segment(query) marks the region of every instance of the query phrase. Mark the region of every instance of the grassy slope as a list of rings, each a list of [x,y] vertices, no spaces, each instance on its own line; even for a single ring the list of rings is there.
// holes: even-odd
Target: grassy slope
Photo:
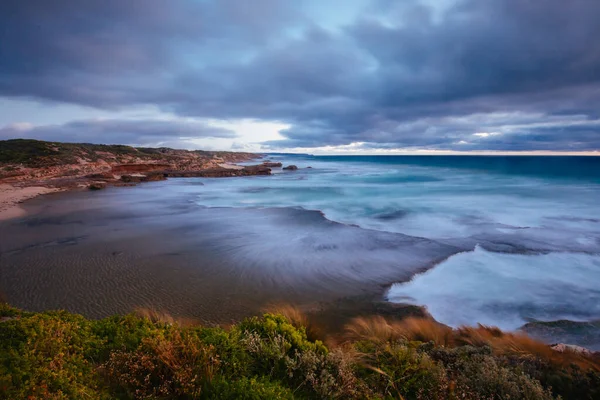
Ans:
[[[197,151],[175,150],[167,148],[138,148],[122,145],[103,145],[83,143],[70,143],[48,142],[26,139],[15,139],[11,140],[0,141],[0,165],[17,164],[35,168],[69,164],[76,164],[79,157],[88,161],[97,161],[105,156],[97,153],[108,153],[117,160],[123,157],[134,157],[146,160],[168,160],[172,158],[191,156],[209,157],[216,156],[225,156],[231,152],[213,152]]]
[[[336,338],[336,345],[319,330],[297,310],[286,308],[277,313],[249,319],[227,329],[186,326],[154,316],[116,316],[101,320],[91,320],[65,312],[28,313],[0,304],[0,317],[7,317],[0,324],[0,398],[20,399],[25,398],[132,398],[278,399],[365,398],[441,399],[548,399],[560,395],[566,399],[597,399],[600,395],[600,380],[598,360],[571,353],[556,353],[544,345],[525,338],[486,328],[452,330],[429,320],[410,319],[399,322],[389,322],[380,317],[357,319],[348,326],[346,335]]]

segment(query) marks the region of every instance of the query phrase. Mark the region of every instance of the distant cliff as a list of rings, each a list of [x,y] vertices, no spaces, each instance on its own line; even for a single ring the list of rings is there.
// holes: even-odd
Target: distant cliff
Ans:
[[[179,150],[167,148],[139,148],[122,145],[103,145],[83,143],[67,143],[51,142],[23,139],[0,141],[0,180],[7,182],[16,182],[30,180],[41,180],[83,177],[91,174],[133,172],[143,172],[157,170],[182,171],[195,171],[218,168],[222,164],[248,161],[260,156],[250,153],[228,152],[221,151]]]

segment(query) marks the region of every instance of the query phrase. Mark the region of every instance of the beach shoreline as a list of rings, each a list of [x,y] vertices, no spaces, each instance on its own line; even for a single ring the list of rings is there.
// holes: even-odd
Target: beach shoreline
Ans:
[[[18,186],[4,183],[0,183],[0,221],[26,216],[27,212],[21,205],[21,203],[39,196],[59,192],[65,189],[54,188],[43,186]]]
[[[425,240],[366,230],[329,221],[318,212],[293,209],[219,209],[199,207],[180,195],[170,195],[166,187],[179,183],[151,182],[136,188],[110,188],[100,192],[83,191],[59,194],[53,198],[39,197],[25,203],[25,218],[1,221],[0,235],[7,238],[0,246],[2,290],[15,306],[35,311],[62,308],[96,318],[130,311],[139,307],[160,309],[178,315],[198,318],[209,324],[226,323],[254,315],[272,304],[287,303],[299,304],[312,311],[343,309],[341,314],[348,315],[374,308],[408,309],[386,302],[383,296],[388,283],[408,279],[416,272],[454,253],[457,249]],[[415,261],[400,265],[390,257],[393,251],[424,246]],[[290,234],[305,239],[286,241],[280,234],[275,241],[272,235],[276,226],[285,226]],[[370,255],[391,261],[382,262],[378,270],[371,270],[368,262]],[[163,197],[148,200],[147,193],[159,194]],[[413,313],[423,308],[408,306]],[[344,253],[353,253],[352,259],[345,258]],[[356,297],[370,300],[357,303]],[[391,249],[390,242],[398,242]]]
[[[114,167],[110,173],[105,172],[103,177],[93,175],[70,177],[49,177],[45,179],[0,179],[0,221],[27,216],[27,210],[20,206],[24,202],[43,195],[60,192],[90,189],[94,185],[98,188],[104,188],[108,185],[119,186],[130,186],[143,182],[172,178],[197,176],[225,178],[230,177],[254,175],[265,175],[270,174],[270,168],[263,168],[261,164],[254,166],[242,166],[231,163],[220,163],[216,167],[195,171],[153,171],[141,173],[136,172],[118,175],[111,173],[120,167],[127,167],[127,165]],[[144,164],[151,170],[153,164]]]

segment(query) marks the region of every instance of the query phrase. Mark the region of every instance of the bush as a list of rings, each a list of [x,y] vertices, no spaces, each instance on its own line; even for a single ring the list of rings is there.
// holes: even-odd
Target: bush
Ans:
[[[493,358],[492,348],[487,346],[481,347],[463,346],[454,349],[442,348],[434,348],[428,353],[432,359],[440,362],[445,368],[451,383],[450,388],[453,395],[459,398],[472,399],[553,399],[550,391],[543,388],[539,381],[527,375],[520,368],[511,368],[503,363],[502,359]]]
[[[435,362],[426,354],[401,343],[392,343],[378,344],[374,346],[370,343],[358,343],[357,347],[363,351],[363,366],[359,375],[374,391],[394,398],[415,399],[444,399],[448,390],[448,383],[444,368]]]
[[[17,399],[25,398],[38,399],[52,398],[59,399],[98,398],[107,397],[93,364],[83,356],[86,349],[93,348],[101,345],[100,341],[92,335],[89,322],[82,317],[66,313],[46,313],[13,319],[0,323],[0,398]]]
[[[108,361],[103,365],[102,369],[117,393],[124,394],[130,398],[142,399],[151,398],[198,398],[203,392],[204,388],[214,377],[219,365],[219,360],[213,348],[205,345],[187,332],[176,329],[163,336],[153,337],[144,339],[138,348],[133,352],[123,351],[116,351],[112,352]]]
[[[293,393],[290,389],[286,388],[279,383],[269,381],[265,379],[249,378],[243,378],[236,380],[229,380],[224,378],[220,378],[213,383],[210,388],[210,392],[205,397],[206,399],[217,400],[279,400],[294,399]]]
[[[94,335],[100,338],[105,342],[104,346],[88,350],[87,356],[98,362],[103,362],[108,360],[109,356],[112,351],[132,351],[137,349],[144,339],[157,336],[165,333],[171,328],[168,324],[154,323],[147,319],[137,317],[132,314],[124,316],[115,316],[92,322],[91,328]]]
[[[244,337],[239,330],[235,329],[228,332],[221,328],[197,328],[192,331],[202,342],[213,347],[220,356],[221,363],[220,370],[224,375],[236,377],[243,376],[249,376],[252,372],[252,359],[251,355],[247,350]]]
[[[524,336],[505,333],[495,328],[482,327],[451,330],[432,321],[409,320],[391,323],[381,318],[365,318],[353,322],[348,330],[354,338],[343,344],[327,348],[321,341],[309,339],[301,322],[304,317],[294,311],[289,318],[276,313],[248,319],[228,329],[182,325],[170,316],[155,314],[117,316],[94,321],[66,312],[29,313],[20,311],[0,302],[0,398],[17,399],[146,398],[231,399],[366,399],[521,399],[544,400],[559,396],[565,399],[600,399],[600,364],[596,356],[558,353]]]

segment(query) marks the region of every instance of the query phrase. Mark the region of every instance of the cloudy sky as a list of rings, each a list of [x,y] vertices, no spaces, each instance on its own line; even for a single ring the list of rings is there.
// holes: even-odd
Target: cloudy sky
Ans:
[[[324,153],[381,153],[483,151],[591,152],[600,150],[600,0],[115,0],[1,0],[0,5],[0,139],[23,137],[48,140],[214,149]]]

